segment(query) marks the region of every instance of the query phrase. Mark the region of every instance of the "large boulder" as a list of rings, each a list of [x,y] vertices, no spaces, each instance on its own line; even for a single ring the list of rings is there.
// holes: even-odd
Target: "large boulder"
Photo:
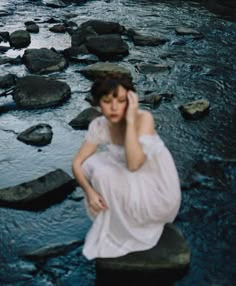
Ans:
[[[60,104],[64,102],[70,98],[71,94],[71,90],[68,84],[63,82],[38,76],[25,76],[17,81],[17,82],[13,96],[14,101],[19,108],[28,109],[41,108],[55,106]]]
[[[26,49],[22,58],[22,62],[24,63],[31,73],[47,73],[59,71],[63,70],[67,65],[67,63],[65,59],[62,55],[51,49],[43,48],[39,49]]]
[[[48,173],[36,179],[14,186],[0,189],[0,206],[22,209],[37,210],[45,208],[64,199],[67,195],[73,191],[75,184],[73,179],[66,173],[60,169],[56,170]]]
[[[86,67],[79,71],[83,74],[83,75],[89,79],[95,79],[98,77],[115,72],[118,72],[126,75],[131,78],[132,78],[131,72],[124,67],[115,63],[105,62],[97,62],[99,63],[92,64]]]
[[[31,38],[29,32],[25,30],[17,30],[10,34],[10,38],[9,41],[11,46],[15,48],[24,48],[28,46],[31,42]]]
[[[46,124],[42,123],[40,124],[39,124],[32,126],[19,134],[17,137],[18,140],[23,142],[27,144],[38,146],[44,146],[50,143],[52,139],[53,134],[51,125]]]
[[[91,27],[96,33],[101,35],[104,34],[119,34],[123,33],[125,29],[124,26],[123,26],[118,23],[109,21],[95,20],[89,20],[81,24],[81,28],[84,29]]]
[[[109,59],[113,59],[118,57],[120,58],[128,55],[129,53],[129,48],[126,42],[125,43],[119,34],[108,34],[106,35],[92,36],[87,38],[87,40],[85,44],[89,52],[96,55],[101,59],[104,60]]]
[[[124,256],[113,258],[100,258],[96,259],[97,278],[99,285],[145,285],[145,280],[148,285],[171,285],[166,283],[176,279],[176,277],[186,271],[190,263],[190,258],[191,252],[189,247],[180,230],[174,224],[167,224],[159,241],[152,249],[130,253]]]

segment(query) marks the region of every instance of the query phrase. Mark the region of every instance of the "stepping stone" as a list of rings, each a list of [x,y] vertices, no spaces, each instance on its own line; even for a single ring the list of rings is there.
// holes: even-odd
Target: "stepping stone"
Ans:
[[[144,284],[160,286],[169,285],[182,276],[186,271],[190,263],[190,249],[180,230],[174,224],[166,224],[162,235],[158,243],[152,249],[130,253],[124,256],[115,258],[97,258],[96,261],[97,281],[98,285],[123,285],[121,286],[130,285],[146,285]]]

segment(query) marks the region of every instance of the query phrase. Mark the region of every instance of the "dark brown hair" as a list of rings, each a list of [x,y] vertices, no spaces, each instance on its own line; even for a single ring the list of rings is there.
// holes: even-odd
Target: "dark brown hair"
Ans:
[[[133,85],[132,78],[125,74],[124,74],[116,72],[112,73],[108,73],[104,76],[102,76],[96,79],[92,86],[91,91],[92,96],[93,100],[93,105],[98,106],[101,98],[106,95],[107,95],[112,92],[114,97],[118,96],[117,95],[117,89],[119,85],[126,89],[127,91],[130,90],[135,91],[135,89]]]

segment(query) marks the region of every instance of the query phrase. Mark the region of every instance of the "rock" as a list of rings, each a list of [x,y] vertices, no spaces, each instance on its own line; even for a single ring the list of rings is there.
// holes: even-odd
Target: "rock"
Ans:
[[[52,26],[54,27],[49,28],[50,31],[56,33],[65,33],[67,31],[67,27],[66,29],[65,25],[61,24],[57,24],[57,25]]]
[[[26,30],[30,33],[39,33],[39,26],[33,21],[28,21],[24,23],[26,27]]]
[[[22,61],[20,56],[15,57],[17,58],[5,57],[0,58],[0,65],[7,64],[7,63],[10,64],[19,65],[17,64],[22,64]]]
[[[169,40],[161,37],[162,36],[157,36],[143,35],[131,30],[127,33],[130,34],[131,38],[135,45],[142,46],[157,46],[165,43]]]
[[[149,281],[147,285],[171,285],[163,283],[175,279],[176,273],[180,274],[186,271],[190,263],[190,249],[180,230],[172,224],[166,224],[162,235],[156,246],[148,250],[135,252],[127,254],[127,255],[115,258],[100,258],[96,259],[97,278],[99,285],[124,285],[146,285],[143,283]],[[127,283],[128,284],[121,284],[122,281]],[[126,281],[130,279],[130,284]]]
[[[14,94],[13,93],[13,98],[15,102],[19,108],[29,109],[40,108],[55,106],[61,104],[70,98],[71,94],[71,90],[69,86],[65,83],[57,80],[49,79],[39,76],[25,76],[17,81]]]
[[[81,246],[83,243],[83,241],[73,240],[69,241],[65,241],[62,245],[62,243],[56,243],[50,242],[46,245],[42,247],[32,251],[26,251],[26,253],[24,253],[24,257],[28,258],[29,259],[40,259],[45,258],[49,256],[64,254],[66,252],[68,252],[77,247]]]
[[[40,74],[54,72],[63,70],[67,65],[67,63],[64,57],[58,53],[53,50],[45,48],[40,48],[42,49],[29,49],[25,50],[22,60],[23,62],[29,70],[30,72],[35,73],[42,73]]]
[[[162,98],[161,96],[155,93],[154,93],[152,94],[151,94],[142,98],[139,99],[140,104],[141,103],[154,105],[155,107],[159,105],[160,105]]]
[[[71,43],[72,47],[78,47],[85,43],[86,42],[88,37],[95,36],[97,36],[97,34],[93,29],[92,27],[88,26],[89,27],[80,28],[82,27],[77,28],[72,34],[71,39]]]
[[[91,108],[91,107],[82,111],[79,115],[69,122],[69,125],[73,128],[77,130],[80,129],[80,130],[84,130],[88,129],[89,124],[92,120],[101,115],[101,113],[94,108]]]
[[[10,36],[9,32],[0,32],[0,36],[1,36],[4,42],[8,42],[10,40]]]
[[[66,58],[72,61],[78,56],[81,55],[89,54],[88,50],[84,44],[81,45],[77,47],[72,47],[64,49],[63,53],[65,57]]]
[[[43,146],[47,145],[51,142],[53,134],[52,129],[52,128],[50,125],[41,123],[33,126],[27,129],[18,135],[17,138],[18,140],[23,142],[27,144],[38,146]]]
[[[208,114],[210,105],[209,101],[205,99],[199,99],[201,100],[196,100],[185,104],[180,106],[179,109],[184,117],[188,119],[197,119],[201,118],[207,114]]]
[[[54,8],[62,8],[66,7],[65,3],[63,1],[57,0],[43,0],[43,4],[49,7]]]
[[[0,190],[0,205],[6,207],[16,208],[20,209],[37,210],[43,209],[53,204],[57,203],[61,201],[70,193],[74,190],[74,180],[66,173],[62,169],[57,169],[31,181],[25,182],[21,184],[14,186],[5,188]]]
[[[95,79],[98,77],[103,76],[110,73],[117,72],[124,74],[131,78],[132,78],[131,72],[121,65],[115,64],[117,63],[103,62],[99,62],[88,66],[80,71],[84,76],[90,79]]]
[[[31,42],[31,38],[29,32],[25,30],[17,30],[10,34],[10,38],[9,41],[11,46],[18,49],[28,47]]]
[[[138,64],[140,65],[136,65],[136,67],[140,72],[145,74],[150,73],[155,73],[159,72],[168,71],[170,70],[170,66],[165,64]]]
[[[125,29],[124,26],[123,26],[118,23],[109,21],[95,20],[89,20],[83,23],[82,23],[80,27],[83,29],[90,27],[98,34],[100,35],[105,34],[121,34],[123,33]]]
[[[0,53],[4,53],[11,49],[11,47],[1,46],[0,47]]]
[[[16,81],[16,77],[17,78],[14,74],[8,74],[4,76],[0,76],[0,88],[9,88],[15,85]]]
[[[109,59],[120,58],[128,55],[129,53],[129,48],[128,46],[123,40],[119,34],[108,34],[106,35],[94,36],[88,37],[86,42],[85,44],[88,49],[89,52],[96,55],[97,56],[101,59],[104,60]]]
[[[202,37],[202,34],[198,31],[194,29],[188,27],[180,26],[181,27],[177,27],[175,30],[177,35],[190,35],[199,36],[201,35]]]

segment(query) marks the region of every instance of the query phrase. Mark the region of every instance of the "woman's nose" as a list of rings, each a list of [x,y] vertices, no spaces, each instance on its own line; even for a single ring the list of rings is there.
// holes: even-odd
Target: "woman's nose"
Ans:
[[[112,102],[111,106],[112,110],[116,110],[117,108],[117,104],[116,100],[112,100]]]

